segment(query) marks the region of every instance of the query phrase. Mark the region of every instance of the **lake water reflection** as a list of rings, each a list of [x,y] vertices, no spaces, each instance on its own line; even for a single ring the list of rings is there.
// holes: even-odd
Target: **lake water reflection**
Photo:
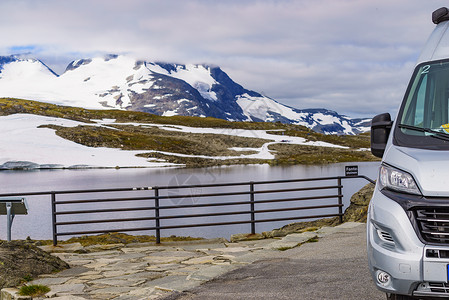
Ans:
[[[64,170],[20,171],[0,171],[0,193],[33,192],[42,191],[91,189],[108,188],[175,185],[188,184],[202,184],[290,179],[344,175],[345,165],[359,165],[359,174],[376,179],[379,162],[365,162],[363,163],[346,163],[323,165],[303,166],[271,167],[267,165],[254,165],[188,169],[173,168],[161,169],[117,169]],[[34,239],[51,239],[51,211],[50,200],[48,196],[27,197],[29,208],[29,215],[16,217],[13,224],[12,233],[12,239],[22,239],[28,236]],[[222,237],[229,238],[231,234],[249,232],[250,224],[237,225],[166,230],[162,231],[162,236],[176,235],[180,236],[185,235],[210,238],[215,237]],[[343,191],[344,197],[343,202],[346,208],[349,203],[350,196],[368,182],[362,179],[351,179],[343,181],[344,187]],[[270,223],[260,223],[256,225],[256,231],[260,232],[278,228],[293,221],[283,221]],[[0,216],[0,239],[6,239],[6,216]],[[154,232],[137,232],[134,234],[154,234]]]

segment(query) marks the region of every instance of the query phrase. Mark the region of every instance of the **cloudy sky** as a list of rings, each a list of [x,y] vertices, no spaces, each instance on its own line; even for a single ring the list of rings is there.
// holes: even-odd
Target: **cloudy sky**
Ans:
[[[77,0],[72,1],[50,0],[1,0],[0,5],[0,56],[28,52],[42,60],[59,74],[71,60],[110,53],[127,54],[144,60],[184,63],[206,63],[220,66],[232,79],[245,87],[259,92],[283,103],[298,108],[327,108],[352,117],[370,116],[387,111],[394,114],[400,102],[417,58],[434,25],[431,21],[431,12],[449,4],[447,0],[222,0]]]

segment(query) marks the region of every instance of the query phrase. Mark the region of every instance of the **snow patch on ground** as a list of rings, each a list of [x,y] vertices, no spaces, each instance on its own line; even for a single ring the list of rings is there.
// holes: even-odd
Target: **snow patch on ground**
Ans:
[[[27,114],[15,114],[7,116],[0,116],[0,158],[0,168],[16,168],[20,167],[37,168],[74,168],[97,167],[156,167],[177,166],[174,164],[162,162],[156,159],[148,159],[136,156],[136,154],[152,152],[185,157],[194,157],[223,160],[230,159],[275,159],[274,153],[267,148],[272,144],[285,143],[325,147],[348,148],[341,146],[319,141],[308,141],[304,138],[281,135],[270,134],[263,130],[228,129],[218,128],[200,128],[176,125],[170,126],[159,124],[135,123],[115,123],[114,119],[91,120],[97,123],[85,123],[66,119]],[[55,134],[55,130],[48,128],[37,128],[41,125],[57,125],[65,127],[75,127],[79,125],[88,126],[100,126],[110,128],[110,124],[123,125],[130,125],[146,127],[153,126],[165,130],[192,133],[202,133],[266,139],[266,143],[259,148],[248,148],[236,147],[231,149],[237,151],[251,151],[255,154],[231,156],[217,156],[189,155],[159,151],[151,151],[147,150],[133,151],[100,147],[96,148],[86,146],[61,138]]]
[[[43,166],[63,167],[67,168],[72,167],[150,167],[173,166],[169,163],[152,162],[145,158],[135,156],[136,154],[146,152],[144,151],[129,151],[118,149],[100,147],[98,148],[84,146],[62,138],[56,135],[54,129],[44,128],[38,128],[38,126],[47,124],[58,125],[66,127],[74,127],[80,125],[93,126],[91,124],[65,119],[27,114],[16,114],[0,117],[0,156],[0,166],[8,162],[15,162],[16,166],[20,162],[31,162]],[[106,123],[112,123],[110,119]],[[94,126],[100,126],[98,123]]]
[[[302,145],[348,149],[348,147],[342,146],[320,141],[308,141],[304,138],[281,135],[270,134],[263,130],[230,129],[218,128],[207,128],[191,127],[179,125],[173,126],[168,126],[159,124],[137,123],[114,123],[118,125],[151,126],[170,131],[175,131],[191,133],[228,135],[234,136],[265,139],[271,141],[266,143],[259,148],[231,148],[232,150],[239,151],[254,151],[258,152],[254,154],[235,156],[220,156],[216,157],[180,154],[160,151],[149,151],[152,152],[156,152],[168,155],[172,155],[184,157],[197,157],[202,158],[217,159],[221,160],[226,159],[233,159],[237,158],[242,159],[274,159],[275,157],[268,148],[271,144],[282,143],[297,144]],[[100,123],[104,126],[111,124],[104,120]]]
[[[268,133],[264,130],[256,130],[236,129],[214,128],[206,128],[190,127],[178,125],[175,127],[167,127],[163,125],[155,124],[144,124],[132,123],[137,126],[141,125],[144,126],[156,126],[166,130],[187,132],[190,133],[202,133],[217,134],[237,136],[241,137],[258,138],[264,139],[271,140],[278,143],[284,143],[288,139],[288,143],[312,146],[331,147],[337,148],[348,149],[348,147],[342,146],[320,141],[307,141],[306,138],[281,135],[277,135]],[[108,123],[102,123],[106,125]],[[131,123],[127,123],[128,125]]]

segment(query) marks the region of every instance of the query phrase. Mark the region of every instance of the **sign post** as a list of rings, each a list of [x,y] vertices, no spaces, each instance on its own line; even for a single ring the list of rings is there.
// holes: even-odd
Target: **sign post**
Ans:
[[[16,214],[26,215],[28,211],[28,206],[25,198],[21,197],[15,197],[13,198],[0,198],[0,215],[6,215],[7,219],[7,242],[11,241],[11,230],[13,221]]]
[[[354,166],[345,166],[345,176],[356,176],[360,175],[358,173],[358,166],[356,165],[352,165]]]

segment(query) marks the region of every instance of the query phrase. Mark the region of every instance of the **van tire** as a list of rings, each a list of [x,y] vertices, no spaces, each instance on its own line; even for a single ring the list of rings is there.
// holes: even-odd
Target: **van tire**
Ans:
[[[387,293],[386,296],[387,296],[387,300],[412,300],[417,298],[415,298],[407,295],[391,294]]]

